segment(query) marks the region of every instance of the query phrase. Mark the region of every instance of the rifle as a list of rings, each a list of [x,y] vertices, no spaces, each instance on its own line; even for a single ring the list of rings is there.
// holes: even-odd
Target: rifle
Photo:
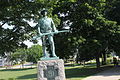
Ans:
[[[69,32],[69,30],[63,30],[61,31],[54,32],[46,33],[42,33],[42,35],[33,36],[32,40],[35,40],[47,35],[52,35],[64,32]]]

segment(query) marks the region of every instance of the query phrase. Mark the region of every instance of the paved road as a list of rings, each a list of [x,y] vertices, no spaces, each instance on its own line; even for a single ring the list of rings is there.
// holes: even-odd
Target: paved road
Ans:
[[[114,68],[104,71],[92,76],[88,77],[82,80],[120,80],[120,67],[114,67]]]

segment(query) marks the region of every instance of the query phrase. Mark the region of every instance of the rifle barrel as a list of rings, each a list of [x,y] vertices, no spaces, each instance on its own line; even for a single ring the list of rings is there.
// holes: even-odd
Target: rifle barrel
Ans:
[[[69,32],[69,30],[64,30],[62,31],[52,32],[48,33],[44,33],[41,35],[33,36],[32,40],[34,40],[43,36],[53,34],[51,35],[60,33],[65,32]]]

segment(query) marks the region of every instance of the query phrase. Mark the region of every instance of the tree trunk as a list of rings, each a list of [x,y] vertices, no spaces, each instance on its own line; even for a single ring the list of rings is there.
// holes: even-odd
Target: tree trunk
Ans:
[[[83,66],[85,67],[85,59],[83,62]]]
[[[99,68],[100,68],[100,62],[99,57],[100,57],[99,53],[97,54],[96,55],[96,67]]]
[[[79,64],[79,56],[77,55],[76,59],[76,63]]]
[[[104,51],[102,54],[102,65],[106,65],[106,53]]]

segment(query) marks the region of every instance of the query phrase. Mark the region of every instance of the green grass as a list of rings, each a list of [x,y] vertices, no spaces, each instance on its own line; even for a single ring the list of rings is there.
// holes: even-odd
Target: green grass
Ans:
[[[18,80],[32,80],[36,79],[37,75],[37,71],[36,68],[34,69],[13,69],[9,70],[11,69],[7,70],[8,69],[4,70],[0,70],[0,80],[4,79],[5,80],[12,80],[13,77],[13,80],[17,79]]]
[[[95,65],[90,64],[85,67],[81,66],[76,66],[72,67],[74,66],[69,67],[71,66],[65,67],[65,72],[67,80],[80,80],[84,78],[97,73],[110,68],[111,67],[103,67],[99,69],[97,69],[96,70]],[[0,80],[38,80],[36,79],[37,77],[37,69],[35,68],[33,69],[18,69],[4,70],[0,70]]]
[[[82,79],[87,77],[91,75],[93,75],[100,72],[111,68],[113,66],[105,66],[98,69],[96,69],[96,67],[92,65],[93,66],[79,67],[71,67],[66,69],[66,72],[65,70],[67,80],[82,80]]]

